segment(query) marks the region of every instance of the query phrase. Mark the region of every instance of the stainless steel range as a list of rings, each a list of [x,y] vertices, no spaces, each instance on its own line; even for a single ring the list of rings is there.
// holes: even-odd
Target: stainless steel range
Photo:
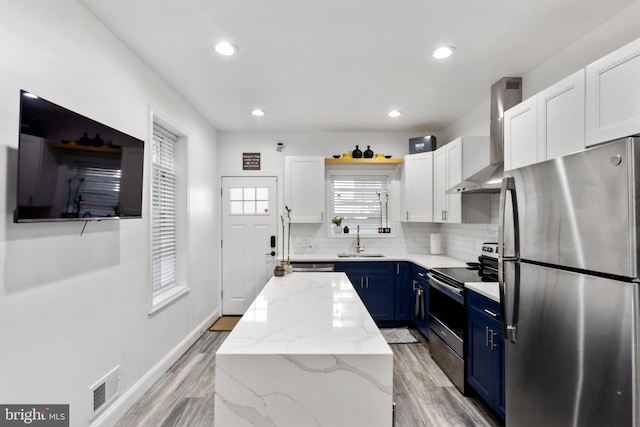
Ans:
[[[429,306],[430,352],[435,361],[464,395],[465,392],[464,369],[464,342],[466,326],[465,290],[463,284],[468,283],[488,281],[492,282],[497,281],[497,243],[484,243],[482,253],[479,258],[479,263],[468,263],[470,267],[442,268],[431,269],[429,273]]]

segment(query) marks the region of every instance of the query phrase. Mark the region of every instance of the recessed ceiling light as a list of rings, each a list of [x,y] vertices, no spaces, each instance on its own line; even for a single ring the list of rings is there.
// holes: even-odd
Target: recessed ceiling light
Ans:
[[[454,47],[445,46],[436,49],[432,52],[432,56],[437,59],[442,59],[450,57],[453,53],[454,53],[455,49]]]
[[[23,96],[30,98],[37,99],[40,98],[36,95],[32,93],[28,92],[24,92]]]
[[[229,56],[234,55],[237,51],[238,50],[236,46],[228,42],[220,42],[215,45],[215,50],[220,54],[225,56]]]
[[[265,111],[261,109],[255,109],[251,111],[251,114],[255,116],[263,116],[265,115]]]
[[[400,117],[398,116],[402,115],[402,111],[397,110],[393,110],[388,113],[389,118],[390,117]]]

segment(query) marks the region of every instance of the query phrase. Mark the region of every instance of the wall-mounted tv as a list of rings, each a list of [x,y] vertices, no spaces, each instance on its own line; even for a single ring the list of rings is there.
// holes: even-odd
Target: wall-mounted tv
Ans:
[[[134,218],[141,218],[144,157],[144,142],[117,130],[55,104],[23,90],[20,94],[20,133],[18,157],[17,206],[14,217],[14,222],[67,221]]]

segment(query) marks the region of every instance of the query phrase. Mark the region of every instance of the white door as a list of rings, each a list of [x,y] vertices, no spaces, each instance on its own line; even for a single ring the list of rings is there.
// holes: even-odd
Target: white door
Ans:
[[[222,184],[222,299],[222,314],[227,315],[240,315],[244,313],[272,275],[276,263],[277,229],[278,219],[276,206],[277,200],[277,177],[222,177]]]

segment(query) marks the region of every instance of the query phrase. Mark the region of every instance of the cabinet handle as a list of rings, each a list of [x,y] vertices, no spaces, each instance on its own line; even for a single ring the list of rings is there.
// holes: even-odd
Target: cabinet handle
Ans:
[[[363,283],[364,278],[362,276],[360,282],[361,280],[361,288],[365,287],[363,285],[364,281]]]
[[[484,309],[484,312],[489,315],[493,317],[493,318],[497,318],[497,314],[487,309]]]
[[[408,222],[409,218],[409,211],[406,211],[406,219]]]
[[[366,278],[366,287],[368,290],[369,286],[369,281],[367,276]]]
[[[321,215],[321,222],[324,222],[324,213],[322,210]]]
[[[489,347],[489,330],[488,326],[485,326],[485,346]]]
[[[400,274],[399,267],[399,263],[396,263],[396,270],[397,270],[396,274],[398,275]]]
[[[415,293],[416,290],[416,284],[417,284],[416,280],[412,280],[412,288]]]
[[[497,345],[494,341],[496,334],[493,330],[489,329],[489,347],[492,352]]]
[[[420,272],[418,272],[418,275],[422,277],[425,277],[425,274]]]

